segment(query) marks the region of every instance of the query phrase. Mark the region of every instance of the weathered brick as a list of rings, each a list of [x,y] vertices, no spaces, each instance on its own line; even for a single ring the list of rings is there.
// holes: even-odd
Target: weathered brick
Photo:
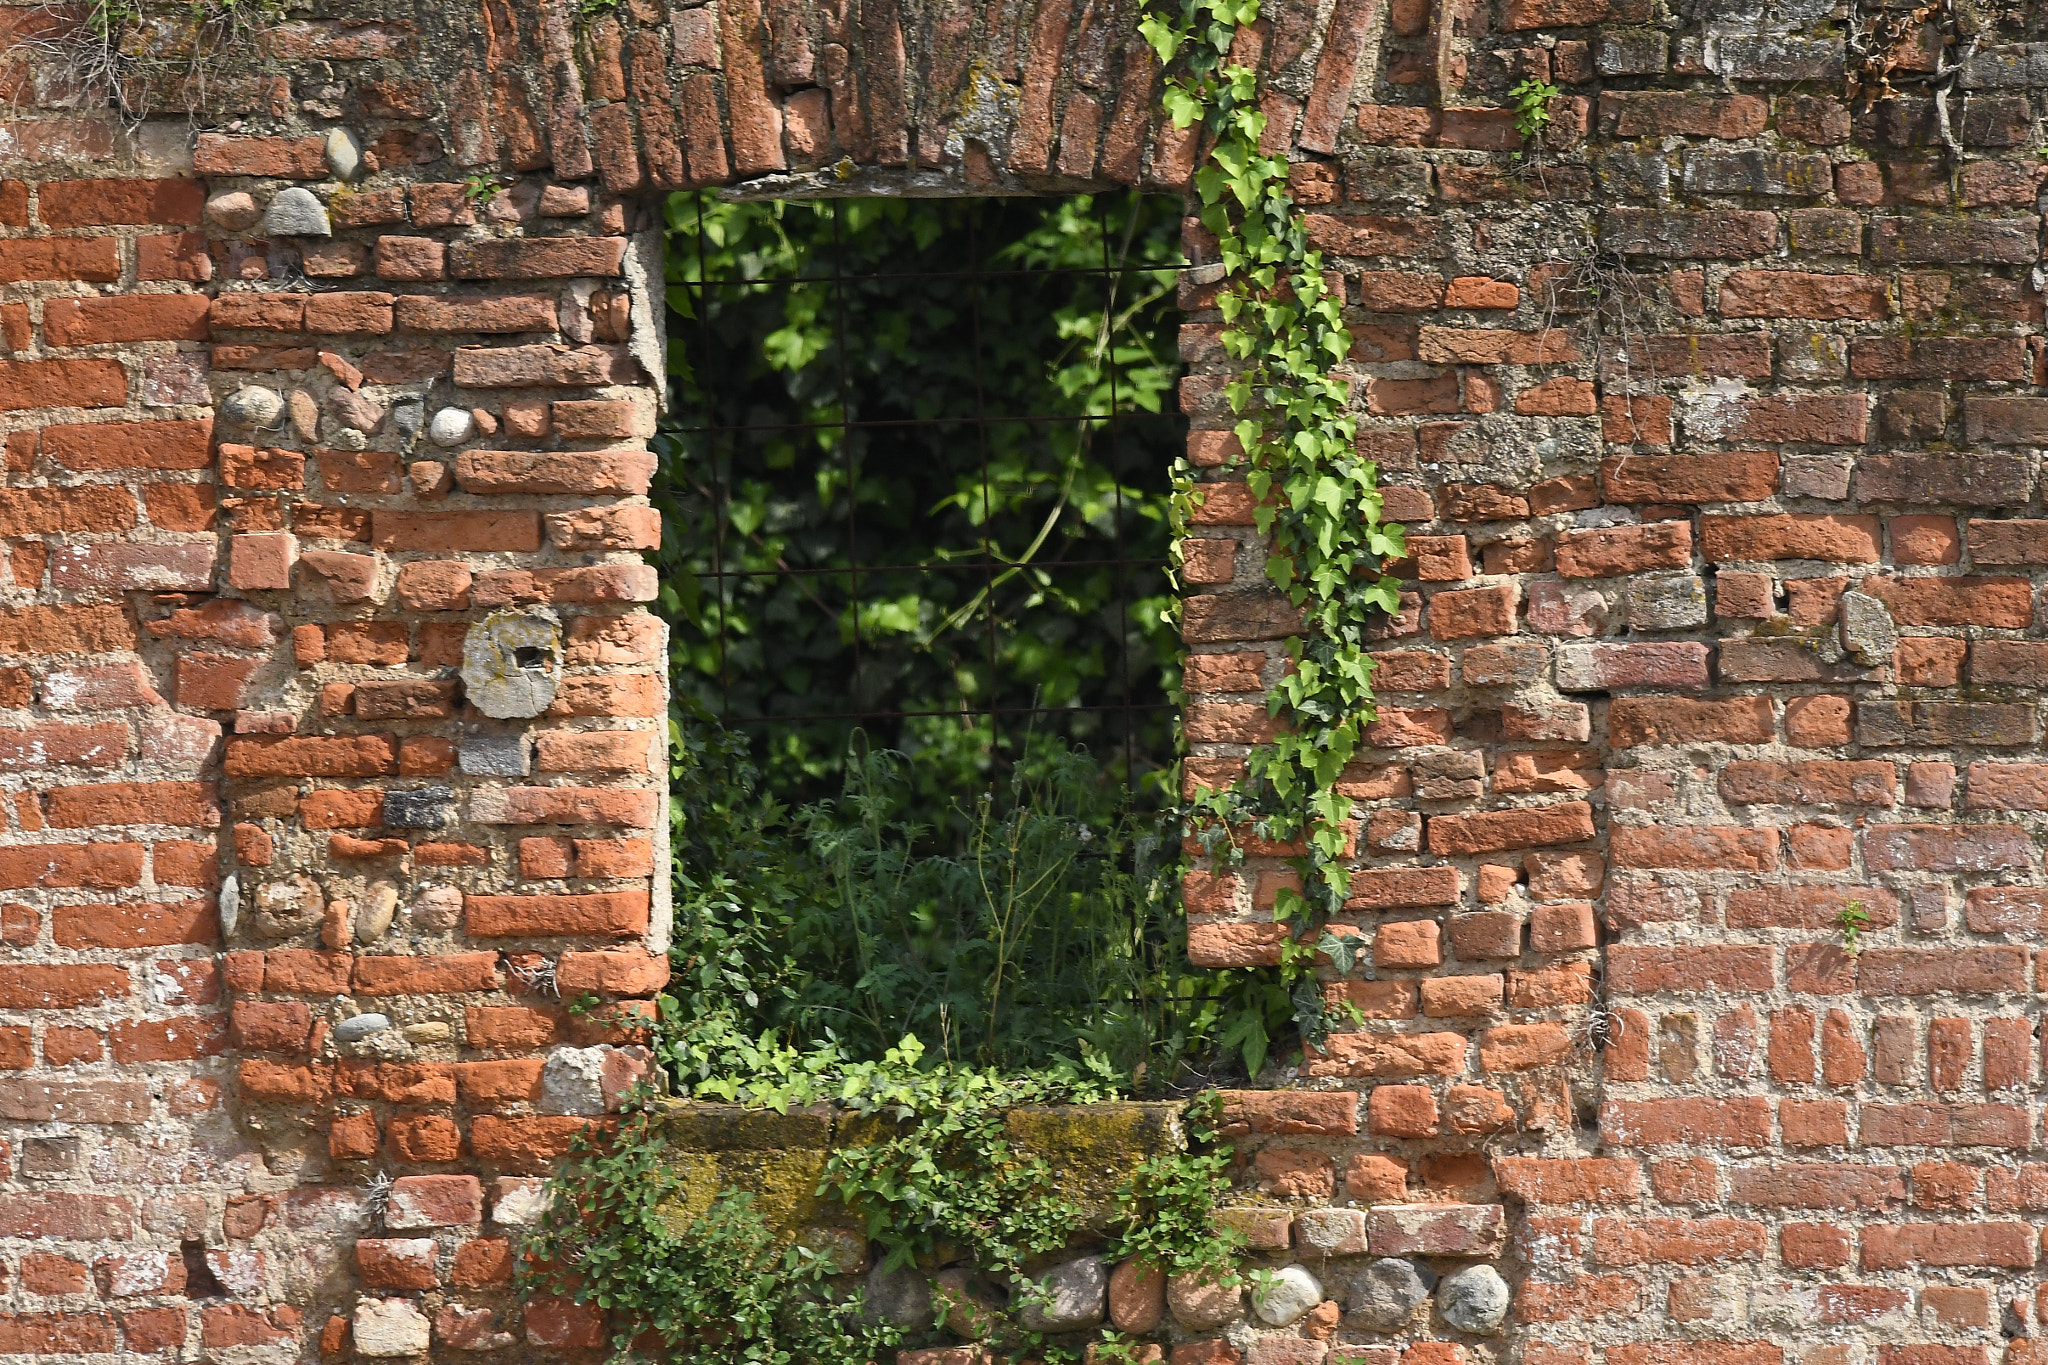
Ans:
[[[2025,503],[2031,494],[2032,472],[2024,457],[1981,453],[1961,458],[1945,456],[1902,453],[1860,457],[1856,465],[1855,492],[1859,501],[1874,502],[2000,506]],[[1981,523],[1994,526],[2005,523]]]
[[[562,237],[486,240],[454,243],[448,250],[449,273],[457,279],[515,279],[578,276],[610,277],[618,275],[627,245],[626,239],[613,237]]]
[[[1857,274],[1824,274],[1779,270],[1736,271],[1723,278],[1719,287],[1719,309],[1724,318],[1791,318],[1880,320],[1889,316],[1888,288],[1884,279]]]
[[[1776,831],[1710,826],[1629,827],[1610,831],[1610,857],[1616,867],[1710,871],[1758,872],[1775,870],[1779,862]]]

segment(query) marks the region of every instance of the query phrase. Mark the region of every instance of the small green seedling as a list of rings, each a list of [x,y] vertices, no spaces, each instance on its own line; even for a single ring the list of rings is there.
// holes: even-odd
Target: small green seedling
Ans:
[[[1861,933],[1870,925],[1871,917],[1863,908],[1863,901],[1851,900],[1839,912],[1835,921],[1842,934],[1844,950],[1849,957],[1856,957],[1860,952]]]
[[[1519,134],[1526,140],[1536,139],[1552,120],[1550,105],[1562,92],[1559,87],[1531,77],[1514,86],[1508,93],[1513,105],[1515,126]]]
[[[463,180],[462,191],[465,201],[472,207],[488,203],[512,182],[492,174],[476,173]]]

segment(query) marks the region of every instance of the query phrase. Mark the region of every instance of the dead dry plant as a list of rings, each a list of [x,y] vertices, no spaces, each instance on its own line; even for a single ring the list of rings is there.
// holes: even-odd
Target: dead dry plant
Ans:
[[[26,79],[14,81],[16,104],[29,100],[110,108],[131,130],[148,117],[176,110],[193,116],[210,107],[223,84],[225,67],[245,61],[257,45],[260,33],[283,20],[284,0],[90,0],[83,6],[51,0],[33,11],[4,55],[10,62],[27,65]]]

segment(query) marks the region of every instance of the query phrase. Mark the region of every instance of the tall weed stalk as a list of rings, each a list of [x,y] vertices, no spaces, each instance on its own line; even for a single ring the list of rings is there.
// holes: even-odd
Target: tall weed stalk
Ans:
[[[878,1057],[908,1034],[924,1041],[931,1059],[1016,1070],[1098,1055],[1143,1086],[1164,1087],[1201,1062],[1230,1028],[1247,983],[1185,965],[1185,930],[1163,821],[1135,811],[1090,753],[1037,735],[1012,775],[938,821],[916,819],[916,759],[855,744],[838,798],[787,811],[763,793],[744,744],[699,715],[676,725],[676,934],[666,1047],[670,1064],[686,1087],[732,1069],[734,1047],[772,1041],[799,1048],[829,1038],[851,1056]]]

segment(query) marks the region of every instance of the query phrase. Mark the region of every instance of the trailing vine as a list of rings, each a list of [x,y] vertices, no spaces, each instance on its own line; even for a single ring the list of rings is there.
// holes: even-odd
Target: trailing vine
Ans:
[[[781,1239],[745,1191],[721,1190],[701,1216],[686,1218],[686,1178],[668,1150],[660,1098],[641,1095],[616,1130],[581,1134],[551,1184],[551,1205],[522,1250],[521,1286],[524,1293],[557,1295],[607,1310],[613,1359],[650,1358],[696,1365],[781,1365],[785,1362],[874,1360],[900,1342],[930,1339],[940,1327],[998,1348],[1006,1358],[1070,1365],[1092,1344],[1098,1360],[1127,1359],[1128,1340],[1106,1326],[1092,1342],[1029,1330],[1028,1310],[1045,1299],[1032,1270],[1081,1239],[1085,1212],[1064,1195],[1051,1164],[1015,1144],[1005,1121],[1016,1107],[1114,1099],[1120,1088],[1105,1063],[1016,1074],[929,1063],[916,1039],[907,1038],[878,1062],[852,1060],[830,1041],[800,1052],[763,1039],[746,1073],[700,1084],[697,1094],[782,1112],[826,1102],[874,1127],[830,1152],[817,1194],[841,1204],[881,1252],[878,1275],[961,1264],[973,1272],[930,1284],[930,1317],[906,1320],[874,1302],[832,1253]],[[1099,1242],[1106,1257],[1234,1283],[1239,1234],[1213,1225],[1214,1205],[1229,1183],[1230,1153],[1213,1129],[1217,1101],[1211,1093],[1187,1108],[1193,1150],[1154,1155],[1136,1166],[1121,1184],[1113,1226]]]
[[[1252,749],[1240,787],[1207,793],[1194,807],[1200,838],[1211,855],[1240,856],[1228,831],[1249,821],[1258,837],[1301,841],[1302,891],[1282,890],[1275,916],[1291,927],[1280,961],[1284,980],[1296,982],[1296,1017],[1306,1040],[1317,1043],[1328,1026],[1309,970],[1318,949],[1348,972],[1352,950],[1321,926],[1344,905],[1352,804],[1337,785],[1375,715],[1368,631],[1400,607],[1399,581],[1383,568],[1406,552],[1401,526],[1384,520],[1377,465],[1358,454],[1348,383],[1334,372],[1350,355],[1351,338],[1289,189],[1287,160],[1259,150],[1266,120],[1257,102],[1257,73],[1229,57],[1237,32],[1257,20],[1260,0],[1154,0],[1140,28],[1169,71],[1163,102],[1178,129],[1199,128],[1213,149],[1194,177],[1203,226],[1215,237],[1225,280],[1217,295],[1226,354],[1242,368],[1225,387],[1260,533],[1270,539],[1267,575],[1301,614],[1303,628],[1285,642],[1292,667],[1269,695],[1269,712],[1286,723],[1280,737]],[[1185,464],[1178,470],[1176,510],[1183,525],[1202,492]]]

